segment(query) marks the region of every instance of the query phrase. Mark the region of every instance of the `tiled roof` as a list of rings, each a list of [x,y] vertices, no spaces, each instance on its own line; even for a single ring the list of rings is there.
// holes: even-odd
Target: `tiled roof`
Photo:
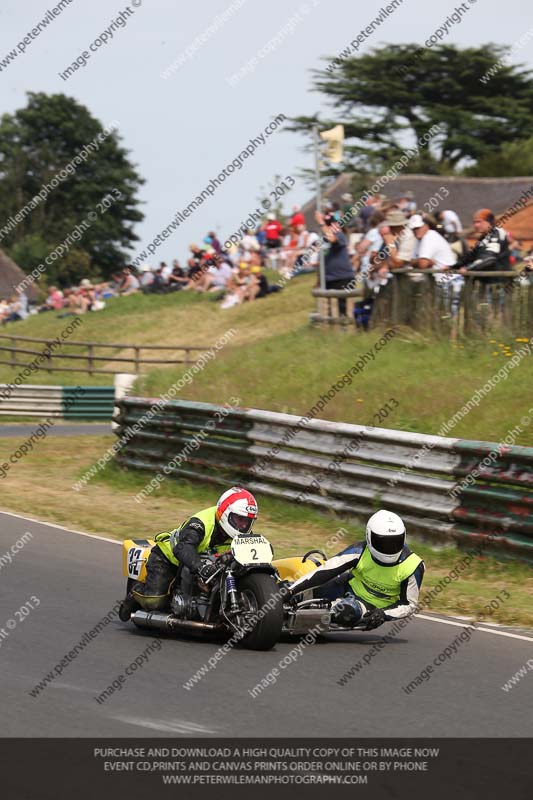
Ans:
[[[15,287],[24,279],[25,274],[21,269],[4,251],[0,249],[0,299],[4,299],[9,300],[14,293]],[[32,301],[37,299],[38,294],[35,286],[32,284],[25,289],[26,296]]]
[[[438,204],[441,209],[452,209],[457,212],[465,228],[470,226],[473,213],[480,208],[489,208],[497,215],[501,215],[518,201],[522,194],[528,190],[533,194],[533,177],[491,178],[473,178],[456,176],[423,175],[413,174],[400,174],[382,186],[381,193],[392,199],[397,198],[407,191],[411,191],[420,209],[424,212],[424,203],[428,201],[444,187],[450,192],[444,202]],[[351,176],[348,172],[338,177],[324,193],[327,198],[345,205],[341,199],[342,194],[350,190]],[[524,225],[524,232],[517,238],[533,238],[533,211],[526,206],[527,213],[519,212],[505,225],[512,230],[511,225],[516,224]],[[315,208],[315,201],[313,197],[303,208],[308,223],[312,221]]]

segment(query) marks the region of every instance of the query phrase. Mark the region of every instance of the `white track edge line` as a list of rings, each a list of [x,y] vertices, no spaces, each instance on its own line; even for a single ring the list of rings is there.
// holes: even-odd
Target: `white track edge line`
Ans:
[[[0,509],[0,514],[3,514],[30,522],[31,522],[61,530],[67,532],[74,533],[78,535],[103,541],[115,544],[122,545],[122,540],[113,539],[97,535],[71,529],[57,524],[51,523],[34,518],[11,512]]]
[[[415,617],[433,622],[451,625],[461,627],[473,628],[478,631],[491,634],[533,642],[533,637],[528,637],[523,635],[511,633],[490,628],[475,626],[470,623],[461,623],[450,620],[443,619],[432,617],[422,614],[416,614]]]

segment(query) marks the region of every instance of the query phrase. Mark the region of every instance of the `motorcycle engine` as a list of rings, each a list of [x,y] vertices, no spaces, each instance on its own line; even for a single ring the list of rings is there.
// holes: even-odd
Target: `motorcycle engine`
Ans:
[[[175,592],[171,600],[171,609],[173,614],[179,618],[186,618],[196,620],[202,620],[205,616],[207,609],[207,599],[203,596],[192,596],[179,592]]]
[[[174,615],[181,618],[190,616],[191,606],[191,600],[190,596],[185,595],[180,592],[176,592],[172,597],[171,602],[171,610]]]

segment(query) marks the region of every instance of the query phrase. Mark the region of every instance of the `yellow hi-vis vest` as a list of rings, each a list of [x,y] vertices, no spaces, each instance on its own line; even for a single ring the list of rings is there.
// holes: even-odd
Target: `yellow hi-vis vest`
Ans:
[[[198,519],[204,524],[205,532],[204,536],[197,549],[197,553],[205,553],[210,547],[210,542],[216,523],[216,506],[212,506],[192,515],[183,522],[179,529],[169,532],[158,533],[155,537],[157,545],[168,560],[179,567],[179,562],[174,555],[173,550],[179,536],[180,531],[188,524],[192,517]],[[216,546],[216,552],[223,552],[229,549],[230,543]]]
[[[348,582],[354,593],[360,598],[379,608],[383,608],[395,604],[400,598],[400,584],[412,575],[423,559],[412,553],[402,562],[392,566],[382,566],[374,561],[368,548],[365,548],[362,555],[352,572],[353,578]]]

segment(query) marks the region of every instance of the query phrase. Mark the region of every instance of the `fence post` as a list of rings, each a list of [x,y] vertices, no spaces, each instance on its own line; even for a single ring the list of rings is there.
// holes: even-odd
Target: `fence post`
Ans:
[[[136,346],[134,347],[135,357],[135,372],[138,374],[140,371],[140,354],[141,348]]]
[[[47,370],[51,373],[53,372],[52,365],[52,352],[51,343],[52,342],[48,341],[46,342],[47,348],[46,357],[48,366]]]
[[[464,296],[463,294],[464,306],[464,319],[463,332],[466,337],[471,336],[473,331],[472,319],[473,307],[473,279],[466,275],[465,274]]]
[[[94,365],[93,358],[94,353],[92,344],[88,344],[88,369],[89,375],[93,374]]]
[[[11,366],[15,367],[18,363],[16,360],[16,349],[17,337],[11,337],[11,341],[13,349],[10,351],[11,357]]]

